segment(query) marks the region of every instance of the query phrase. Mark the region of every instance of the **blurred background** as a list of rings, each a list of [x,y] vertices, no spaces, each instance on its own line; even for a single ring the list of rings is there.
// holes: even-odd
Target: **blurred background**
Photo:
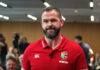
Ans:
[[[33,42],[39,39],[43,36],[42,30],[40,25],[41,19],[41,13],[43,8],[50,6],[54,6],[61,9],[62,14],[63,18],[65,21],[64,27],[62,28],[62,32],[68,39],[73,40],[74,40],[74,36],[78,35],[82,35],[83,36],[83,40],[89,43],[94,50],[94,52],[99,52],[100,54],[100,43],[99,45],[100,39],[100,6],[100,0],[0,0],[0,33],[3,33],[6,38],[7,42],[9,47],[13,45],[12,44],[11,42],[14,32],[21,33],[19,34],[24,35],[28,37],[29,42]]]
[[[41,22],[41,13],[43,9],[43,8],[51,6],[56,6],[54,7],[60,8],[60,9],[62,13],[62,17],[65,22],[64,21],[64,26],[62,28],[62,34],[67,38],[73,41],[75,36],[80,35],[83,37],[83,42],[84,42],[88,43],[92,50],[93,50],[94,54],[93,54],[95,57],[96,53],[99,53],[100,55],[100,0],[0,0],[0,33],[4,35],[8,48],[9,49],[10,47],[14,47],[13,42],[15,33],[18,33],[20,37],[18,42],[20,42],[21,38],[26,37],[29,43],[35,42],[36,41],[40,39],[43,35],[42,29],[40,24]]]

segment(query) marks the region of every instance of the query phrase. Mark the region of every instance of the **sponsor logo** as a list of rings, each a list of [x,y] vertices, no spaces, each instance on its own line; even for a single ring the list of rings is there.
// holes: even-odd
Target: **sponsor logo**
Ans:
[[[68,64],[68,61],[65,61],[59,60],[59,64],[60,63]]]
[[[59,63],[66,64],[70,63],[66,60],[68,58],[68,54],[67,51],[63,51],[62,53],[61,51],[61,58],[63,59],[59,60]]]
[[[40,58],[39,54],[35,54],[34,57],[35,58]]]
[[[68,55],[69,54],[65,51],[61,52],[61,58],[63,59],[67,59]]]

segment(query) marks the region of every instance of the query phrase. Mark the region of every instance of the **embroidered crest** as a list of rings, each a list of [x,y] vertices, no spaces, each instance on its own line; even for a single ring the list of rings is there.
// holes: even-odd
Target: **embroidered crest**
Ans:
[[[64,52],[61,52],[61,57],[62,59],[66,59],[68,57],[68,53],[66,51],[62,51]]]
[[[39,58],[40,57],[39,54],[35,54],[34,57],[35,58]]]

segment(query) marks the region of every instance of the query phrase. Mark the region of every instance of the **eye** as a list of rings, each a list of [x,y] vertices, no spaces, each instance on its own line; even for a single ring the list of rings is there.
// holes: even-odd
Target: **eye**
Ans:
[[[53,23],[58,21],[55,19],[51,19],[52,24]]]
[[[48,20],[44,19],[43,21],[44,23],[48,23]]]

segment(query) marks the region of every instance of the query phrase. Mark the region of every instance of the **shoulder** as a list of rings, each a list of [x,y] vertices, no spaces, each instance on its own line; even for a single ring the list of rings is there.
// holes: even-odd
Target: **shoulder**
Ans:
[[[70,53],[71,54],[74,56],[73,58],[77,59],[81,57],[85,57],[83,49],[81,47],[78,43],[68,40],[67,39],[67,43],[65,47],[66,47],[66,48]]]
[[[79,44],[70,40],[68,40],[68,45],[72,46],[73,47],[79,47]]]
[[[67,45],[71,48],[75,48],[73,49],[77,48],[80,48],[80,45],[77,43],[73,41],[66,39],[67,40],[67,44],[65,45]]]
[[[66,39],[66,44],[65,48],[73,52],[74,53],[78,53],[81,52],[79,53],[83,52],[83,51],[79,44],[70,40]]]
[[[75,42],[70,40],[63,36],[63,39],[65,40],[63,40],[65,44],[65,48],[77,49],[81,49],[80,45],[79,44]]]

